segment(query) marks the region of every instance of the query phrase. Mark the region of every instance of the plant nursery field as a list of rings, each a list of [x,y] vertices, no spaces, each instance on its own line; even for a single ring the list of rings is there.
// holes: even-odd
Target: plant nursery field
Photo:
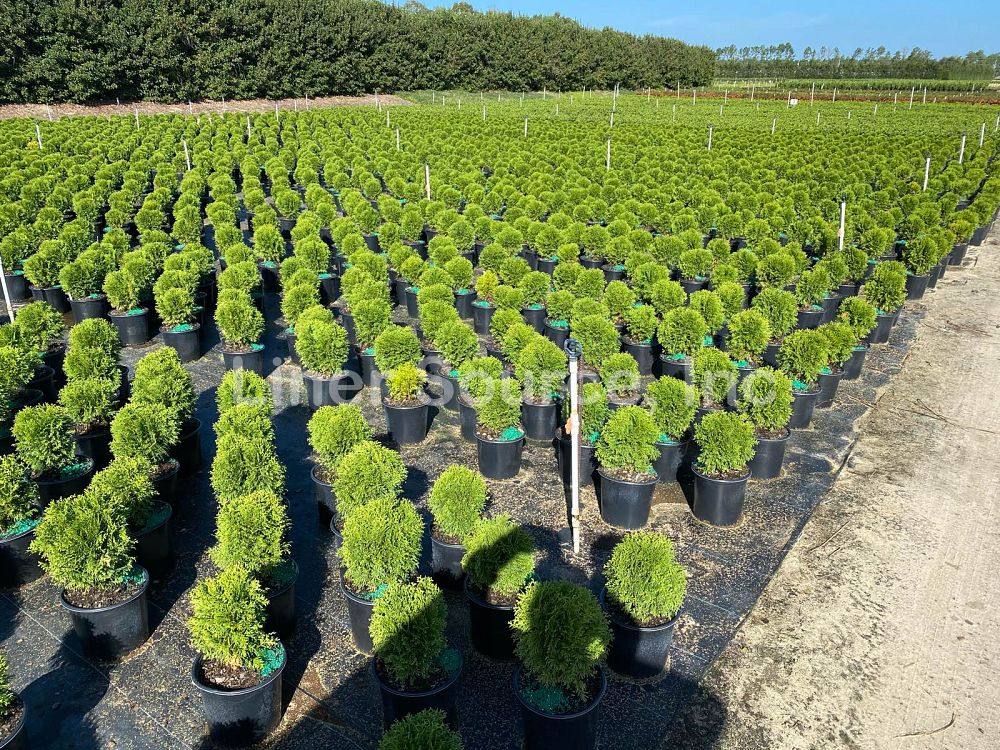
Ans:
[[[982,104],[879,100],[740,99],[690,90],[680,94],[420,92],[352,107],[179,105],[165,113],[109,107],[98,114],[0,120],[0,244],[4,301],[0,348],[0,747],[161,749],[253,745],[278,748],[669,748],[671,724],[737,631],[842,468],[877,391],[902,369],[917,326],[935,312],[926,297],[954,295],[1000,211],[1000,109]],[[701,694],[701,743],[709,748],[736,707]]]

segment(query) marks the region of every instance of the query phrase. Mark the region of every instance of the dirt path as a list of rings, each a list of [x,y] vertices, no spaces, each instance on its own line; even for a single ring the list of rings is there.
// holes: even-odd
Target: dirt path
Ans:
[[[339,96],[304,99],[291,99],[277,100],[263,99],[230,101],[206,100],[184,103],[135,102],[91,104],[0,104],[0,120],[18,117],[28,117],[42,119],[57,119],[68,116],[93,115],[132,115],[137,108],[140,115],[161,114],[196,114],[230,112],[272,112],[276,104],[283,110],[344,106],[372,106],[376,104],[376,95],[359,96]],[[406,106],[412,103],[395,95],[379,94],[377,98],[379,103],[388,106]]]
[[[704,747],[777,750],[832,747],[973,750],[1000,747],[1000,684],[995,677],[1000,658],[1000,399],[1000,232],[996,232],[963,269],[952,269],[926,301],[928,309],[901,373],[892,380],[860,427],[861,436],[835,485],[816,511],[741,630],[703,681],[698,699],[685,710],[666,737],[663,748]]]

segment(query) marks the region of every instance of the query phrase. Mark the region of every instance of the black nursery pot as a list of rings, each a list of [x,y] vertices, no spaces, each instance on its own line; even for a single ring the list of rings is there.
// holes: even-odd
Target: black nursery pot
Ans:
[[[888,342],[895,319],[894,313],[878,313],[876,327],[867,335],[867,343],[872,344],[883,344]]]
[[[579,487],[594,486],[597,469],[596,454],[596,447],[585,443],[581,439],[579,461]],[[560,429],[558,436],[558,462],[563,483],[568,486],[572,480],[572,442],[571,435]]]
[[[464,576],[464,571],[461,564],[466,550],[463,544],[444,542],[431,535],[431,567],[434,579],[443,587],[453,590],[461,589]]]
[[[336,502],[332,484],[328,483],[319,477],[318,473],[321,468],[319,465],[314,465],[310,473],[311,481],[313,485],[314,497],[316,501],[318,510],[319,521],[321,528],[326,528],[330,526],[336,513]]]
[[[170,451],[170,456],[180,464],[180,476],[188,477],[200,469],[202,463],[200,433],[201,421],[195,418],[189,418],[181,427],[178,443]]]
[[[782,469],[786,448],[791,435],[791,431],[786,429],[783,437],[777,438],[766,438],[758,437],[755,449],[755,454],[749,463],[750,477],[756,479],[772,479],[779,476]]]
[[[22,271],[16,271],[13,273],[4,273],[8,291],[12,303],[25,301],[31,297],[28,287],[27,281]]]
[[[47,403],[56,403],[59,390],[55,383],[55,371],[50,366],[42,365],[35,370],[35,375],[26,385],[26,389],[40,392],[42,400]]]
[[[340,404],[349,401],[362,389],[357,374],[346,371],[330,378],[303,373],[303,383],[309,408],[314,411],[324,406]]]
[[[815,388],[811,391],[807,391],[793,390],[793,394],[792,415],[787,426],[789,429],[803,429],[808,427],[811,421],[814,409],[820,394],[819,388]]]
[[[747,481],[750,475],[749,470],[740,478],[730,480],[713,478],[702,473],[697,466],[693,464],[692,469],[695,478],[692,511],[695,517],[710,524],[718,526],[731,526],[736,524],[742,516]]]
[[[450,725],[457,726],[456,704],[459,690],[459,679],[462,669],[462,660],[461,653],[457,652],[459,660],[458,668],[441,684],[427,691],[413,692],[396,689],[384,681],[377,668],[375,660],[372,661],[371,669],[379,688],[382,702],[384,727],[387,729],[396,721],[427,709],[435,709],[445,712]]]
[[[381,379],[381,374],[375,362],[375,357],[374,353],[370,353],[366,350],[360,350],[358,353],[358,360],[360,364],[362,381],[364,387],[372,387],[378,384]]]
[[[434,383],[441,392],[442,407],[447,410],[452,411],[459,411],[459,400],[461,393],[458,376],[452,375],[452,370],[446,370],[443,366],[438,369],[436,374],[429,377],[429,382]]]
[[[109,319],[115,326],[118,331],[120,340],[124,346],[138,346],[149,342],[148,319],[148,309],[127,311],[124,315],[112,312],[108,314]]]
[[[624,268],[618,267],[604,266],[602,270],[604,274],[606,283],[618,280],[622,280],[624,277]]]
[[[544,333],[547,313],[546,309],[541,306],[536,307],[528,307],[522,308],[521,313],[522,317],[526,324],[531,326],[537,333]]]
[[[678,442],[657,442],[655,446],[659,454],[653,461],[653,467],[657,475],[657,481],[662,484],[676,481],[677,473],[687,456],[690,443],[690,437]]]
[[[321,303],[328,306],[334,303],[340,296],[340,278],[334,274],[326,273],[320,275],[320,291]]]
[[[961,266],[964,260],[968,249],[968,243],[959,243],[954,246],[948,257],[948,265],[955,266]]]
[[[107,315],[108,309],[108,305],[105,297],[101,296],[78,299],[73,299],[69,300],[74,322],[79,323],[85,320],[103,318]]]
[[[179,359],[182,363],[197,360],[201,355],[201,326],[197,323],[180,326],[174,329],[161,330],[161,336],[164,344],[175,349]]]
[[[7,538],[0,539],[0,589],[13,589],[38,579],[43,575],[39,556],[28,549],[35,536],[35,526],[21,533]]]
[[[839,285],[838,292],[840,298],[838,301],[838,308],[841,301],[848,297],[858,296],[860,288],[860,285],[856,282],[846,282]]]
[[[797,329],[813,329],[819,326],[822,322],[823,312],[822,308],[818,309],[811,308],[807,310],[799,309],[797,315]]]
[[[554,343],[561,349],[562,349],[569,336],[569,329],[560,327],[552,326],[550,323],[546,322],[544,326],[544,333],[547,338]]]
[[[465,398],[459,396],[458,405],[461,427],[461,435],[466,441],[475,442],[478,423],[478,417],[474,407],[470,404],[466,402]]]
[[[356,596],[348,590],[342,579],[341,587],[345,597],[353,640],[358,651],[364,654],[372,654],[374,650],[372,639],[369,630],[374,604],[374,602]]]
[[[632,343],[629,339],[622,337],[622,343],[624,351],[632,356],[638,363],[640,376],[652,375],[654,365],[656,358],[653,344],[637,343]]]
[[[475,437],[477,445],[477,454],[479,471],[486,478],[499,480],[512,478],[519,473],[524,443],[524,438],[506,441],[486,439],[477,433]]]
[[[240,690],[227,690],[214,687],[205,682],[202,676],[202,656],[198,656],[194,662],[191,674],[192,682],[202,697],[203,713],[209,728],[209,735],[215,744],[230,747],[244,747],[257,743],[277,728],[281,720],[282,702],[282,674],[288,659],[283,655],[281,665],[255,686]]]
[[[680,283],[684,289],[685,293],[689,296],[695,292],[704,288],[706,284],[706,280],[688,279],[680,279]]]
[[[626,529],[639,529],[646,525],[652,503],[652,498],[658,479],[654,476],[643,482],[634,482],[617,479],[607,474],[603,467],[598,467],[600,479],[600,510],[603,520],[610,525]]]
[[[296,623],[296,583],[300,573],[298,564],[292,559],[293,574],[287,582],[275,591],[266,593],[267,600],[265,630],[276,633],[278,637],[284,640],[291,637],[294,632]]]
[[[280,287],[279,264],[272,262],[260,262],[258,266],[260,274],[262,291],[266,293],[273,293],[278,291]]]
[[[61,286],[42,288],[31,286],[30,289],[32,297],[37,300],[44,301],[54,308],[57,312],[64,313],[70,312],[71,309],[67,295]]]
[[[473,318],[474,314],[474,307],[473,303],[477,298],[476,292],[472,291],[467,291],[463,292],[455,292],[454,296],[455,302],[455,306],[460,318],[468,320]]]
[[[867,347],[855,347],[851,357],[844,365],[843,380],[855,380],[859,378],[863,369],[865,358],[868,350]]]
[[[818,380],[820,391],[815,404],[815,408],[827,408],[831,407],[834,401],[839,384],[843,376],[843,369],[836,372],[824,373],[820,373]]]
[[[61,476],[57,479],[45,480],[32,480],[38,491],[38,503],[40,508],[44,510],[51,502],[67,497],[79,494],[86,488],[94,468],[93,462],[88,458],[81,457],[79,464],[64,472],[65,476]]]
[[[686,382],[691,382],[692,372],[691,374],[692,364],[691,359],[686,357],[683,359],[675,359],[671,356],[661,355],[659,359],[660,374],[664,376],[677,378]]]
[[[154,477],[152,481],[157,499],[170,505],[174,510],[178,510],[176,500],[180,463],[172,458],[170,467],[162,473]]]
[[[405,304],[407,311],[408,317],[415,320],[419,319],[419,308],[417,296],[417,291],[414,287],[407,286],[405,290]]]
[[[101,427],[85,433],[78,433],[73,436],[76,446],[75,451],[77,456],[88,458],[92,461],[95,472],[104,468],[113,460],[110,448],[111,438],[110,427]]]
[[[477,652],[493,659],[502,661],[512,659],[514,655],[514,644],[512,636],[511,623],[514,617],[514,605],[495,605],[488,602],[473,590],[470,579],[465,577],[464,589],[469,606],[470,622],[470,639]]]
[[[429,404],[422,403],[412,406],[395,406],[383,399],[383,406],[386,417],[389,432],[395,442],[400,445],[420,443],[425,439],[428,431],[429,411]]]
[[[780,350],[781,344],[780,342],[769,342],[766,347],[762,357],[763,363],[771,367],[778,367],[778,354]]]
[[[495,310],[494,306],[490,305],[472,304],[473,313],[474,329],[477,334],[484,336],[489,335],[489,327]]]
[[[558,259],[544,258],[539,257],[538,261],[537,270],[545,273],[551,276],[558,262]]]
[[[607,590],[603,589],[600,599],[609,619],[613,636],[607,655],[607,666],[618,674],[639,680],[655,677],[663,672],[668,662],[670,648],[673,642],[674,629],[680,613],[666,623],[651,627],[642,627],[625,621],[613,607],[609,607],[607,601]]]
[[[596,745],[599,709],[607,688],[607,679],[602,668],[598,672],[600,683],[595,697],[590,705],[580,711],[570,714],[553,714],[544,712],[529,705],[522,696],[520,686],[523,675],[523,668],[518,666],[513,679],[514,692],[521,705],[524,728],[525,750],[552,750],[552,748],[573,748],[573,750],[592,750]]]
[[[556,399],[551,399],[546,403],[538,404],[522,401],[521,406],[521,417],[526,439],[536,441],[550,443],[555,435],[559,420],[559,410],[560,402]]]
[[[231,352],[223,349],[223,359],[225,368],[228,372],[241,369],[254,372],[259,375],[264,376],[264,346],[261,344],[252,344],[250,351]]]
[[[834,320],[840,305],[842,298],[839,294],[831,293],[824,298],[821,304],[822,310],[820,324],[824,324]]]
[[[599,258],[594,258],[583,256],[579,259],[582,266],[583,265],[585,269],[589,269],[602,268],[604,264],[603,260]]]
[[[166,515],[155,525],[136,534],[136,544],[135,553],[137,562],[146,569],[151,579],[156,580],[164,578],[173,567],[174,559],[172,540],[172,519],[173,511],[170,505],[161,501],[160,506],[166,506],[166,510],[153,512],[162,512]]]
[[[924,295],[928,287],[929,281],[929,275],[919,275],[907,274],[906,279],[907,300],[920,300]]]
[[[149,583],[149,573],[140,568],[143,577],[140,589],[124,602],[103,608],[87,609],[74,606],[66,600],[64,590],[60,596],[60,604],[69,613],[75,633],[86,656],[99,661],[114,661],[128,654],[144,643],[149,637],[147,594]]]

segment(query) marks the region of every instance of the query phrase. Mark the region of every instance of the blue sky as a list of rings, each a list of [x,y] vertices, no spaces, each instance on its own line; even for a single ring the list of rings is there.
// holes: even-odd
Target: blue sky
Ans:
[[[937,56],[960,54],[981,48],[988,52],[1000,50],[1000,0],[968,0],[964,2],[932,3],[927,0],[842,0],[838,2],[793,2],[782,0],[766,3],[740,2],[736,0],[695,3],[670,3],[641,0],[492,0],[467,0],[478,10],[493,9],[531,15],[559,12],[592,27],[609,26],[638,34],[651,33],[711,46],[791,43],[798,54],[804,47],[836,46],[849,55],[855,48],[884,45],[892,50],[917,46],[931,51]],[[429,6],[450,6],[452,2],[424,1]]]

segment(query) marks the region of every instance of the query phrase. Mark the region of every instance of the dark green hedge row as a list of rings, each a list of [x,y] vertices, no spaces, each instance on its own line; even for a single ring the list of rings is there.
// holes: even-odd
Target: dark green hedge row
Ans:
[[[711,83],[716,57],[711,50],[660,37],[638,37],[608,29],[596,32],[560,16],[523,17],[504,13],[476,13],[467,4],[431,11],[414,2],[398,8],[374,0],[20,0],[0,6],[0,31],[5,37],[0,54],[0,100],[25,102],[148,99],[181,101],[203,97],[220,98],[279,97],[425,89],[579,89],[583,87],[697,85]]]

